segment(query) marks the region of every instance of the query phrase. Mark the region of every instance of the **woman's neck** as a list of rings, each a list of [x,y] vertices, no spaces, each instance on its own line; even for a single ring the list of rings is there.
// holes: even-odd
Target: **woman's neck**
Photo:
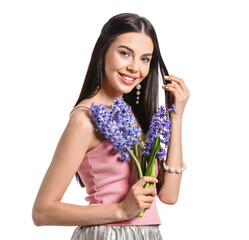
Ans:
[[[110,91],[105,91],[105,89],[101,88],[100,89],[98,92],[94,97],[95,104],[103,104],[107,106],[108,107],[110,107],[116,97],[120,99],[123,97],[123,94],[117,94],[108,92]]]

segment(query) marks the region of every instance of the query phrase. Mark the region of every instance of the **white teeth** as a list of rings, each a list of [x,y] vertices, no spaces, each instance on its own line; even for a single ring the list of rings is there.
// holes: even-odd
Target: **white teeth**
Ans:
[[[133,81],[135,79],[133,78],[132,78],[122,75],[123,78],[129,81]]]

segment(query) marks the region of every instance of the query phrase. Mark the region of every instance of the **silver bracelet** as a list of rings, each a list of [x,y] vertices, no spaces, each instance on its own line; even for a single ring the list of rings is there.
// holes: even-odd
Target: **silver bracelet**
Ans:
[[[170,167],[166,165],[166,161],[163,161],[163,166],[165,170],[166,171],[170,171],[168,172],[180,174],[184,172],[187,168],[186,164],[185,163],[184,161],[183,164],[184,165],[183,168],[178,169],[172,168],[170,168]]]

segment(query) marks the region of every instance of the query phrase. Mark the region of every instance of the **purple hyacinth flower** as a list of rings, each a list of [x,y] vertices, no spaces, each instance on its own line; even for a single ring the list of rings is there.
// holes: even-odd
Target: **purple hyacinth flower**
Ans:
[[[147,138],[145,142],[145,151],[144,149],[143,155],[147,156],[151,154],[150,153],[154,145],[154,143],[157,137],[160,136],[160,142],[164,144],[166,149],[167,149],[169,143],[171,128],[172,130],[172,124],[164,106],[162,106],[158,108],[157,112],[153,115],[149,130],[147,134]],[[166,155],[167,154],[165,149],[163,149],[157,153],[157,157],[158,156],[161,161]],[[173,111],[176,113],[175,109],[174,104],[172,104],[172,108],[168,109],[168,112]]]
[[[136,125],[134,116],[131,112],[131,107],[129,107],[123,99],[115,98],[111,107],[111,112],[102,104],[96,105],[92,102],[91,109],[92,119],[106,140],[110,140],[113,143],[115,152],[121,153],[121,160],[126,161],[130,159],[127,149],[128,147],[132,150],[135,143],[139,142],[138,138],[140,137],[141,133],[141,127]]]

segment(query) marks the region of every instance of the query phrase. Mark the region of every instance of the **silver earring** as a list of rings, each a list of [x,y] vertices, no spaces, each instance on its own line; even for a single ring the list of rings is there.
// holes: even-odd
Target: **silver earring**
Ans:
[[[136,92],[137,96],[136,104],[139,104],[139,96],[141,93],[139,90],[143,87],[139,84],[136,86],[136,88],[138,91]]]
[[[97,92],[100,88],[100,81],[97,81]]]

